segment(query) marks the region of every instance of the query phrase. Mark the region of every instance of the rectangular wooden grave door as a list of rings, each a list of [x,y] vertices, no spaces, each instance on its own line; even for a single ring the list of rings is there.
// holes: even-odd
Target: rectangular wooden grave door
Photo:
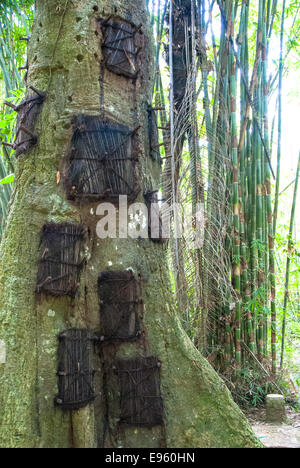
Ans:
[[[98,288],[100,303],[100,309],[101,339],[104,342],[119,341],[133,341],[139,338],[141,334],[141,325],[143,306],[141,298],[141,290],[140,281],[136,279],[131,271],[108,271],[101,274],[98,281]]]
[[[135,132],[128,127],[114,123],[104,122],[101,118],[92,116],[77,116],[74,123],[74,132],[71,144],[71,150],[67,162],[68,166],[65,172],[65,183],[69,200],[90,201],[105,200],[118,203],[120,195],[126,195],[129,200],[134,200],[139,192],[139,186],[137,172],[137,165],[138,157],[135,140]]]
[[[95,395],[93,386],[94,368],[93,363],[94,345],[98,338],[91,332],[85,329],[70,329],[62,332],[59,336],[59,348],[58,357],[59,361],[58,368],[58,385],[59,391],[55,401],[56,405],[64,409],[75,410],[83,407],[87,405],[95,399]]]
[[[118,375],[120,390],[120,423],[125,425],[144,426],[152,427],[163,423],[163,403],[160,391],[160,372],[161,362],[155,357],[147,357],[145,358],[137,358],[117,361],[116,366],[116,371]]]
[[[109,19],[100,21],[103,39],[102,44],[102,50],[105,67],[114,74],[125,76],[123,77],[134,79],[138,76],[140,67],[139,60],[139,54],[143,46],[143,35],[140,28],[128,22],[120,20]]]
[[[82,249],[84,238],[85,230],[82,225],[76,225],[69,223],[62,223],[60,224],[52,223],[44,225],[41,236],[41,257],[39,263],[37,279],[37,293],[44,293],[56,296],[69,296],[74,297],[78,287],[80,279],[80,275],[84,261],[82,258]]]

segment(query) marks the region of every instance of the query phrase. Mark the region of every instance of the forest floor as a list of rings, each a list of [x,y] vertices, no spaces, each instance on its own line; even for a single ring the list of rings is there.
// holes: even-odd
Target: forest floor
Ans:
[[[300,448],[300,411],[288,406],[286,408],[286,422],[281,424],[274,424],[266,423],[266,413],[264,408],[256,408],[245,412],[250,422],[256,435],[267,448]]]

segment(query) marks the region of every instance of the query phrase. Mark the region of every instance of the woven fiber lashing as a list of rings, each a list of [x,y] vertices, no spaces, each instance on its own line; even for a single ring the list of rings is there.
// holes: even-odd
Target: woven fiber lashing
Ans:
[[[137,358],[117,361],[115,365],[115,370],[118,375],[120,390],[120,424],[139,426],[146,426],[151,427],[163,424],[163,403],[160,391],[160,374],[161,362],[155,357],[147,357],[145,358]]]
[[[164,237],[163,227],[159,204],[158,195],[158,191],[157,190],[153,191],[149,191],[144,194],[144,197],[148,211],[148,232],[149,238],[154,242],[163,244],[168,242],[168,239]]]
[[[81,115],[74,120],[74,133],[71,144],[72,148],[67,162],[68,166],[65,172],[65,183],[69,199],[90,201],[105,200],[115,202],[119,201],[119,195],[127,195],[129,200],[134,200],[140,191],[138,182],[137,167],[138,156],[136,148],[136,133],[138,129],[134,130],[122,125],[105,122],[99,117]]]
[[[143,46],[143,36],[139,27],[137,27],[123,20],[108,19],[106,20],[100,20],[103,38],[102,45],[102,50],[104,62],[105,65],[108,70],[118,75],[122,75],[128,78],[134,79],[138,76],[140,64],[139,63],[139,54]]]
[[[38,137],[35,131],[35,127],[38,116],[40,114],[46,95],[45,93],[36,90],[36,94],[35,95],[24,100],[16,109],[18,113],[16,129],[16,138],[14,143],[14,147],[16,151],[15,156],[17,157],[26,152],[33,146],[37,143]]]
[[[41,236],[41,259],[40,257],[37,279],[37,293],[46,293],[55,296],[69,296],[74,297],[80,282],[80,275],[84,262],[82,255],[82,249],[85,232],[85,228],[81,225],[76,225],[69,223],[62,223],[60,224],[52,223],[44,225]]]
[[[160,163],[162,163],[162,161],[159,148],[160,148],[159,141],[159,135],[157,121],[157,117],[155,109],[153,109],[151,105],[148,108],[148,123],[149,133],[150,153],[151,157],[156,161]]]
[[[101,342],[133,341],[137,339],[141,336],[141,325],[143,309],[143,304],[141,298],[141,285],[140,280],[136,280],[132,271],[108,271],[101,274],[98,281],[98,288],[100,303]]]
[[[58,394],[55,399],[55,404],[61,408],[65,409],[74,410],[81,408],[87,405],[95,399],[95,394],[93,386],[93,380],[95,372],[94,367],[94,356],[95,352],[94,347],[98,339],[91,331],[84,329],[70,329],[62,332],[59,336],[58,361]]]

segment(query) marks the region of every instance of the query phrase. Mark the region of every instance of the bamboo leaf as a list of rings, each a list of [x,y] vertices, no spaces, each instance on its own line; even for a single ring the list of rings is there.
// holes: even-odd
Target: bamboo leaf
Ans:
[[[14,174],[10,174],[0,181],[0,185],[4,185],[9,184],[14,182]]]

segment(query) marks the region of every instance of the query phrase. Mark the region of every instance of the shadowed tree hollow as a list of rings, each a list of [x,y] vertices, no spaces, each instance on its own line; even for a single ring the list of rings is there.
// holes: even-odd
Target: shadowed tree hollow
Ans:
[[[15,448],[190,447],[253,447],[260,446],[245,418],[233,401],[224,383],[197,350],[182,329],[173,301],[164,244],[145,239],[99,239],[96,234],[99,201],[115,202],[116,195],[127,195],[129,201],[143,202],[145,193],[159,188],[160,164],[151,157],[148,127],[149,108],[152,99],[153,65],[152,35],[144,0],[36,1],[35,19],[29,47],[28,98],[38,101],[42,107],[35,117],[34,131],[26,135],[24,128],[19,138],[28,139],[32,143],[25,153],[18,156],[15,190],[12,198],[7,226],[1,247],[0,288],[0,338],[5,348],[5,358],[0,366],[0,446]]]

